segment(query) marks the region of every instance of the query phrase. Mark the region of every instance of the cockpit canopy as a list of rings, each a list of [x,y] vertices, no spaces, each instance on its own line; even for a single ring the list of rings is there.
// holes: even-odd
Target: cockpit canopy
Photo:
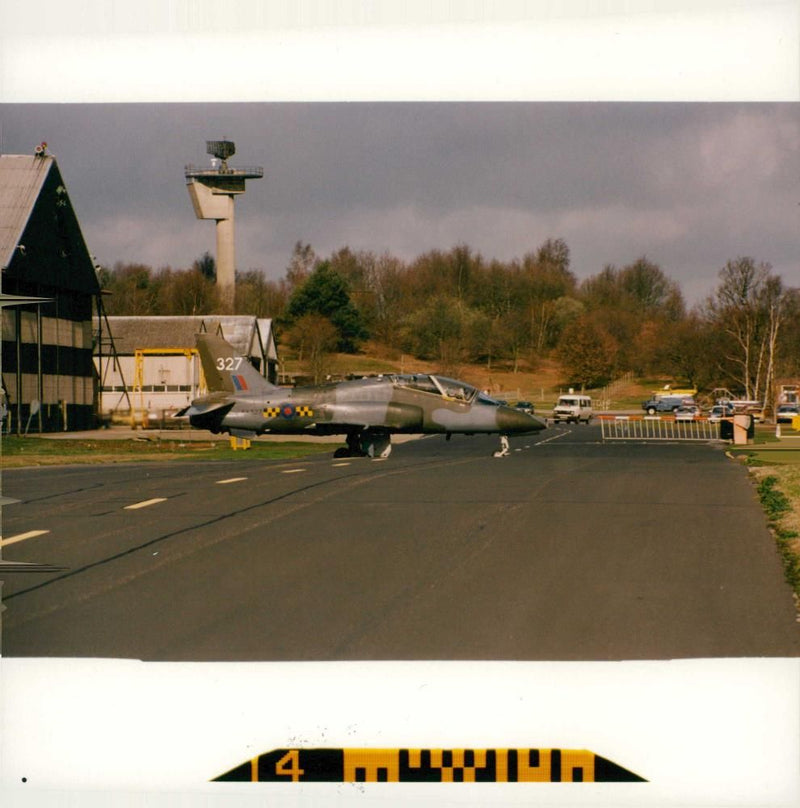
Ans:
[[[393,377],[397,385],[432,394],[451,400],[460,401],[470,404],[477,399],[479,403],[499,406],[500,402],[479,391],[473,386],[462,381],[443,376],[430,374],[406,374]]]

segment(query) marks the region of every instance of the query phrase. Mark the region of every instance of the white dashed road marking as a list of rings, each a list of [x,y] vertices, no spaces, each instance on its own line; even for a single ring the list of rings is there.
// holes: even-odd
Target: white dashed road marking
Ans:
[[[49,533],[49,530],[32,530],[0,541],[0,547],[4,547],[22,541]]]
[[[166,498],[154,498],[137,503],[126,506],[124,509],[132,510],[137,509],[143,508],[157,504],[166,501]]]
[[[229,484],[242,481],[245,481],[249,478],[245,477],[236,477],[217,481],[216,484],[221,485]]]
[[[570,433],[569,430],[552,436],[537,442],[533,445],[539,446],[558,439],[564,437]]]

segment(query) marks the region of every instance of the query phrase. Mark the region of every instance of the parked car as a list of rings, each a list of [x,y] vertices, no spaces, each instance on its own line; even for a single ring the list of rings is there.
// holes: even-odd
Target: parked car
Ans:
[[[792,423],[793,418],[800,415],[800,408],[798,405],[790,404],[779,405],[776,414],[777,423]]]
[[[732,404],[717,404],[712,407],[709,413],[708,420],[711,422],[717,422],[724,418],[729,418],[733,416],[735,411]]]
[[[682,405],[676,409],[674,414],[676,421],[689,421],[701,417],[701,412],[699,407],[695,405]]]
[[[676,412],[680,406],[687,405],[694,405],[693,400],[684,396],[660,396],[662,397],[653,398],[647,401],[643,402],[642,407],[649,415],[654,415],[658,413]]]
[[[516,409],[518,409],[528,414],[534,414],[535,410],[535,407],[533,403],[526,401],[519,401],[514,405]]]

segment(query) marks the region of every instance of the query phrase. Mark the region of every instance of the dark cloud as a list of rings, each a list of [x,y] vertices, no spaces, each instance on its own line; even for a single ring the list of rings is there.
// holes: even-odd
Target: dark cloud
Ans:
[[[233,165],[263,165],[266,178],[250,182],[246,194],[237,200],[237,258],[240,269],[261,268],[274,278],[282,274],[296,240],[308,241],[321,256],[348,244],[353,250],[389,251],[407,260],[430,249],[465,243],[486,257],[509,260],[535,248],[548,237],[563,237],[572,249],[573,267],[580,278],[596,273],[607,264],[624,265],[645,254],[680,284],[691,301],[711,290],[725,261],[745,254],[770,263],[792,285],[800,284],[800,248],[797,237],[800,195],[800,106],[791,104],[420,103],[232,104],[0,105],[3,152],[26,153],[44,139],[58,159],[89,246],[103,263],[138,260],[157,266],[185,267],[214,244],[213,223],[196,221],[184,185],[184,164],[207,164],[205,140],[227,137],[238,145]]]

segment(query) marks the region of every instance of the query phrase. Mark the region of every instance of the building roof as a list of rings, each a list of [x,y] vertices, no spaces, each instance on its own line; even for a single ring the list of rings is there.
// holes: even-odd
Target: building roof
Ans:
[[[0,155],[0,267],[3,272],[4,290],[20,294],[43,294],[49,296],[60,290],[95,295],[100,291],[94,263],[84,239],[68,193],[55,159],[47,155],[43,143],[34,155]]]
[[[223,337],[242,355],[277,360],[271,320],[247,315],[203,315],[194,316],[108,316],[108,322],[117,353],[121,355],[131,355],[137,350],[152,350],[162,348],[194,348],[197,334],[203,332],[216,333],[220,330]]]
[[[0,267],[6,267],[10,264],[13,252],[19,244],[26,225],[47,176],[55,161],[50,156],[0,155]]]

